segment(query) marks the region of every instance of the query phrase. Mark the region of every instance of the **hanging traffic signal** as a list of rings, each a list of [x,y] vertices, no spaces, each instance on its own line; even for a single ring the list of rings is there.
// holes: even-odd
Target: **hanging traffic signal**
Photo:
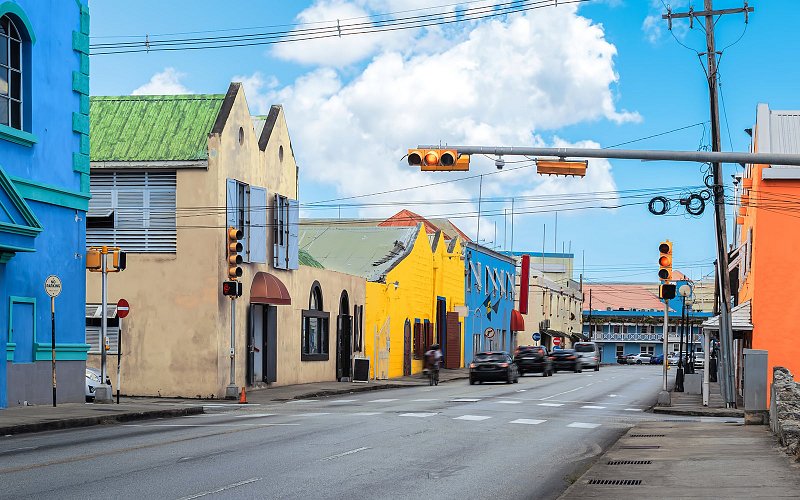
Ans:
[[[568,176],[585,177],[588,164],[588,160],[574,161],[569,161],[563,160],[559,161],[549,160],[536,160],[537,172],[541,175],[561,175]]]
[[[240,265],[243,261],[242,256],[238,253],[243,250],[243,246],[240,241],[243,237],[243,230],[230,226],[227,231],[227,257],[226,262],[228,271],[227,275],[229,279],[235,280],[243,275],[243,271]]]
[[[467,154],[460,158],[457,151],[449,149],[431,149],[427,150],[413,149],[409,149],[407,157],[409,166],[419,166],[421,171],[469,171],[469,157]]]
[[[667,240],[660,243],[659,248],[660,255],[659,260],[659,267],[658,276],[661,281],[670,281],[672,278],[672,267],[673,263],[672,252],[672,243],[668,240]]]

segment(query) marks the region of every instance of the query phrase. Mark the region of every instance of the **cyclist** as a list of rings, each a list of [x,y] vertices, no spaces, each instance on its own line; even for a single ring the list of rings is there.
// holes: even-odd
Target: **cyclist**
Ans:
[[[439,377],[439,371],[442,355],[439,344],[433,344],[425,354],[426,368],[430,378],[430,385],[438,385]]]

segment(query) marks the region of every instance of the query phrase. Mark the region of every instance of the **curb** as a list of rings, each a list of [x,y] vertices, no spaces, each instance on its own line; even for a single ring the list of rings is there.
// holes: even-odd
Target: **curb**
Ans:
[[[104,415],[53,420],[34,423],[0,427],[0,435],[11,435],[49,431],[92,426],[98,425],[120,423],[141,420],[195,415],[204,413],[202,405],[183,408],[137,411],[112,415]]]
[[[397,389],[421,386],[427,385],[427,383],[419,382],[421,383],[408,383],[404,384],[394,383],[357,386],[340,389],[330,389],[310,392],[294,396],[290,399],[303,399],[317,397],[323,397],[362,392],[365,392],[378,390]],[[457,380],[464,380],[469,378],[467,375],[450,378],[447,380],[440,380],[440,384],[442,384]]]
[[[744,418],[744,411],[735,409],[683,409],[667,407],[661,407],[655,406],[652,411],[657,414],[663,414],[685,416],[718,417],[725,417]]]

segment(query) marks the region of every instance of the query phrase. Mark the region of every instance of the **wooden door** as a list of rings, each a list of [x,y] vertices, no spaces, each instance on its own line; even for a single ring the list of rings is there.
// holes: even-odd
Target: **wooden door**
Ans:
[[[458,313],[449,311],[446,315],[446,327],[447,349],[445,359],[445,368],[452,369],[461,367],[461,326],[458,320]]]

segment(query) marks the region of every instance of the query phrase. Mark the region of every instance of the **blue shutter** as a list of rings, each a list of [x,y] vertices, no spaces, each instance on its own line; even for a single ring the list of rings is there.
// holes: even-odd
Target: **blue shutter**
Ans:
[[[277,269],[287,269],[286,258],[286,249],[285,240],[286,238],[284,229],[286,217],[285,214],[286,210],[285,201],[285,197],[276,194],[273,212],[273,266]]]
[[[226,231],[228,227],[235,226],[237,221],[238,196],[237,189],[237,181],[233,179],[227,179],[226,186]]]
[[[267,194],[266,189],[258,187],[250,186],[250,202],[249,206],[250,214],[250,261],[257,263],[266,263],[267,245]]]
[[[299,221],[299,204],[298,200],[288,199],[288,248],[289,262],[288,269],[296,270],[299,266],[298,257],[299,248],[298,247]]]

